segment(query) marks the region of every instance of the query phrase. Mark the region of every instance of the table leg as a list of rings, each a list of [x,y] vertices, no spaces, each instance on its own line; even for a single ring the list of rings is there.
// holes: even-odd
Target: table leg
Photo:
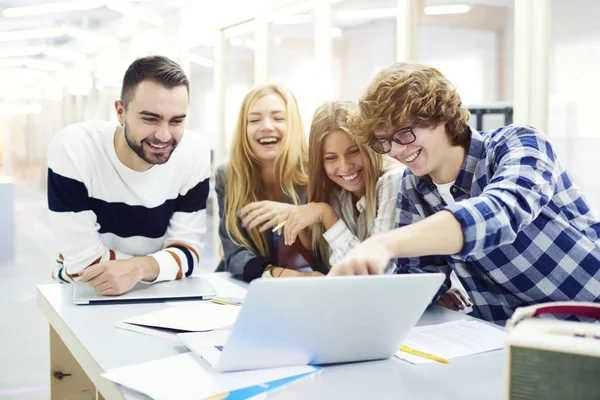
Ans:
[[[75,395],[79,392],[86,391],[91,391],[96,392],[94,385],[85,373],[52,326],[50,326],[50,344],[51,400],[63,400]]]

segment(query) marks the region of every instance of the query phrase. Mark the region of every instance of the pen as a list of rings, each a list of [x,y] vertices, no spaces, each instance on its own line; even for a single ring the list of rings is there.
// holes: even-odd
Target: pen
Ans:
[[[236,306],[240,306],[240,304],[238,302],[237,304],[235,303],[225,301],[217,299],[211,299],[208,301],[215,303],[215,304],[226,305]]]
[[[408,346],[403,345],[401,346],[400,346],[399,350],[410,354],[428,359],[442,363],[447,364],[449,364],[449,360],[446,359],[441,357],[437,356],[424,352],[414,349]]]
[[[229,396],[229,392],[223,392],[209,397],[207,398],[204,399],[206,400],[218,400],[223,399]]]
[[[280,229],[286,224],[287,220],[284,220],[284,221],[280,223],[276,226],[273,228],[272,232],[276,232],[277,231]]]

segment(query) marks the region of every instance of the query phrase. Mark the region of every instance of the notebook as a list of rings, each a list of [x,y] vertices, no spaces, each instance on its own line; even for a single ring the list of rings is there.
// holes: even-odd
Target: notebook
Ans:
[[[217,295],[212,287],[204,277],[197,276],[173,281],[169,281],[154,283],[148,283],[138,282],[130,291],[118,296],[104,296],[96,292],[93,287],[84,282],[78,281],[73,284],[73,303],[78,305],[91,304],[101,304],[129,302],[137,302],[160,301],[179,299],[208,299]]]

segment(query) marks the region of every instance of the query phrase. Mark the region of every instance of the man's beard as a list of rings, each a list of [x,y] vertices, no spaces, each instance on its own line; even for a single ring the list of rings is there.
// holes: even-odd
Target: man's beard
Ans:
[[[168,161],[173,151],[176,147],[178,143],[174,138],[166,145],[171,145],[171,150],[167,153],[151,153],[146,151],[144,144],[144,142],[155,144],[165,145],[165,143],[157,141],[149,141],[148,139],[144,139],[138,143],[128,134],[127,126],[124,124],[124,135],[127,143],[132,150],[143,160],[147,163],[153,165],[163,164]]]

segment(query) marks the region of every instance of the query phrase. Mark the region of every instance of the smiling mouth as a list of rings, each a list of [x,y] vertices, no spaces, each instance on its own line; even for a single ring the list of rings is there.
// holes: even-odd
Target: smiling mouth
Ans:
[[[169,145],[167,144],[159,144],[161,145],[157,144],[149,143],[150,146],[157,149],[163,149],[167,147]]]
[[[277,144],[280,140],[279,138],[273,137],[267,137],[263,138],[258,139],[258,143],[264,146],[267,146]]]
[[[341,178],[346,182],[351,183],[357,180],[362,170],[360,170],[348,175],[337,175]]]
[[[404,162],[409,163],[413,161],[420,155],[421,151],[422,150],[419,150],[413,154],[412,155],[408,157],[403,159]]]
[[[152,150],[159,151],[163,151],[171,147],[172,143],[157,143],[145,142]]]

